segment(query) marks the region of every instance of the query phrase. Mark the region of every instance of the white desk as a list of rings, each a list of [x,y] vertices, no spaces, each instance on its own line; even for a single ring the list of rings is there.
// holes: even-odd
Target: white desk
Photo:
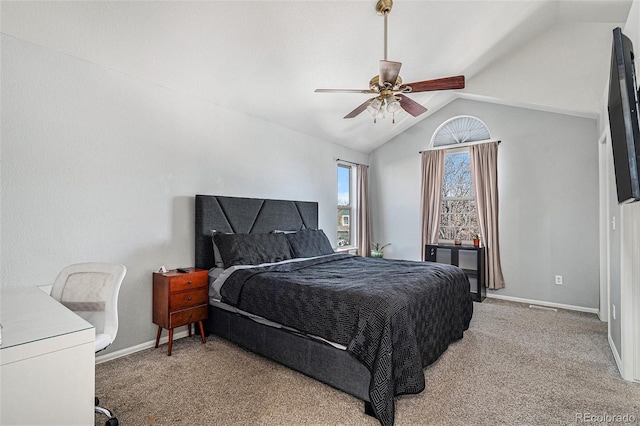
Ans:
[[[2,327],[0,349],[0,424],[4,426],[15,425],[92,425],[94,420],[95,362],[95,330],[93,326],[36,287],[23,288],[0,288],[0,323]]]

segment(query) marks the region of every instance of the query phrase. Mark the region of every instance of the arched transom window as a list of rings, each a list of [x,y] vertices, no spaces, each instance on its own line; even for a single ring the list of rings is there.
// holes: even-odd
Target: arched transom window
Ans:
[[[449,119],[440,125],[433,134],[430,145],[432,147],[437,147],[486,140],[490,139],[490,133],[485,123],[476,117],[465,115],[461,115]]]

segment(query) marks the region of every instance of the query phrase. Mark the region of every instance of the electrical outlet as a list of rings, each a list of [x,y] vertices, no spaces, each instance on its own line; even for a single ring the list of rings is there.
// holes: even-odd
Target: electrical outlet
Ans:
[[[612,317],[615,321],[616,319],[616,305],[614,304],[612,304]]]
[[[562,285],[563,283],[563,277],[560,275],[556,275],[555,278],[555,284],[558,285]]]

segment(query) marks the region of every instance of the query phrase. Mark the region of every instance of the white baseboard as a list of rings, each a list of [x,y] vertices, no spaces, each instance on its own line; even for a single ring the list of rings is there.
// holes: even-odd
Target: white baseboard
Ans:
[[[608,341],[616,363],[616,365],[621,376],[622,376],[622,370],[623,372],[622,365],[622,361],[618,353],[615,345],[610,335],[608,335]]]
[[[558,308],[563,309],[583,312],[596,314],[600,313],[598,308],[590,308],[571,305],[562,304],[553,302],[542,301],[509,296],[500,295],[491,293],[488,290],[487,295],[488,298],[492,298],[517,302],[526,304],[530,304],[554,308]]]
[[[130,347],[121,350],[112,352],[102,355],[96,357],[95,363],[98,364],[109,361],[128,355],[147,349],[155,347],[155,339]],[[173,339],[175,342],[178,339],[185,337],[188,337],[188,330],[184,330],[179,332],[174,332]],[[168,335],[161,338],[159,344],[163,344],[168,343]]]

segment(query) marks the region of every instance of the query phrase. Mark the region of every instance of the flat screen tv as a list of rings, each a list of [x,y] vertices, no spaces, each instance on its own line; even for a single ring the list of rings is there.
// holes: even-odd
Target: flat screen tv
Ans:
[[[638,99],[640,95],[636,77],[633,48],[631,40],[623,34],[620,28],[614,28],[613,33],[613,39],[608,107],[618,202],[620,204],[640,201],[640,116]]]

